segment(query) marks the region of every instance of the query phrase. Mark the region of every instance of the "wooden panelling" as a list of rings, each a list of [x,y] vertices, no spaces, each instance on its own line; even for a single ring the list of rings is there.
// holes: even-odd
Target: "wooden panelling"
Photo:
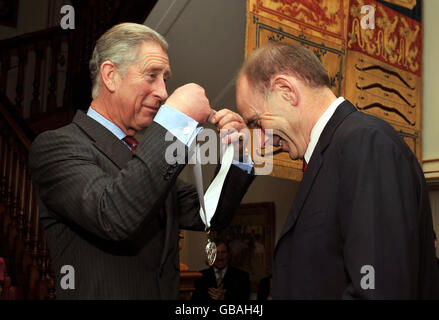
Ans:
[[[345,96],[361,110],[370,113],[374,114],[386,120],[411,129],[419,129],[419,125],[421,121],[421,114],[420,110],[421,100],[421,78],[397,69],[378,60],[357,52],[349,51],[347,55],[346,72],[346,85]]]
[[[376,1],[351,0],[347,29],[347,53],[345,71],[345,93],[344,97],[351,101],[359,110],[379,117],[390,123],[400,134],[421,162],[422,153],[421,146],[422,116],[422,24],[391,9]],[[361,7],[366,4],[371,5],[375,8],[375,24],[374,29],[367,29],[361,28]]]
[[[255,49],[270,41],[295,42],[312,50],[327,69],[331,82],[331,88],[336,96],[342,96],[351,101],[361,111],[384,119],[396,129],[421,162],[422,100],[422,24],[374,0],[344,0],[340,1],[324,0],[319,1],[305,0],[247,0],[247,14],[246,57]],[[289,179],[298,180],[302,178],[302,161],[292,161],[287,153],[275,151],[272,162],[274,166],[272,175]],[[366,14],[360,11],[364,5],[372,5],[375,11],[374,29],[365,29],[361,27],[361,21]],[[393,0],[394,4],[404,3],[412,9],[416,4],[416,0]],[[259,160],[264,150],[252,150],[252,156]],[[265,157],[264,161],[270,161],[270,157]]]
[[[259,16],[264,17],[305,34],[330,41],[343,46],[345,42],[345,29],[347,17],[348,5],[348,0],[322,0],[318,1],[300,0],[273,0],[269,1],[265,0],[248,0],[248,9],[247,11]]]
[[[350,5],[347,29],[347,49],[362,52],[383,62],[387,63],[405,71],[413,73],[420,76],[422,72],[422,24],[415,20],[409,18],[373,0],[351,0]],[[373,29],[361,28],[361,21],[364,16],[361,12],[362,6],[367,4],[375,7],[375,23]]]

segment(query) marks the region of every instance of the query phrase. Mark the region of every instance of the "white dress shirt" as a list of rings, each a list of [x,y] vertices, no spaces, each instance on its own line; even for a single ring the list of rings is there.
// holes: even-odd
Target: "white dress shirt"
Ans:
[[[339,97],[331,104],[318,120],[312,129],[310,136],[310,141],[307,149],[304,156],[306,163],[309,163],[310,159],[320,137],[320,136],[326,125],[336,110],[339,105],[345,100],[343,97]]]

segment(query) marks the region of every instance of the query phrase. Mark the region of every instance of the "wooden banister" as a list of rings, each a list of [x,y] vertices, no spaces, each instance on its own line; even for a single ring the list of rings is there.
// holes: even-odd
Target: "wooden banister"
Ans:
[[[27,161],[30,145],[30,140],[0,99],[0,176],[0,202],[1,206],[0,215],[0,242],[2,251],[9,262],[9,267],[14,274],[17,283],[12,284],[17,288],[21,298],[34,299],[54,299],[54,287],[53,273],[51,269],[51,261],[43,231],[41,229],[36,194],[32,184]]]
[[[62,29],[59,27],[52,27],[54,28],[49,28],[39,31],[29,33],[0,41],[0,49],[15,49],[24,46],[32,46],[35,42],[46,41],[49,39],[56,37],[68,36],[69,32],[70,31]]]
[[[27,136],[12,116],[8,111],[4,105],[0,102],[0,117],[4,117],[3,118],[9,125],[9,130],[13,131],[15,133],[16,137],[26,150],[29,150],[31,143],[28,137]]]
[[[71,32],[56,27],[0,41],[0,50],[2,54],[0,58],[0,92],[8,96],[9,101],[12,101],[16,113],[30,125],[36,121],[41,121],[46,115],[59,109],[71,115],[73,114],[72,107],[70,86],[72,73],[70,71],[73,61],[70,56],[72,37]],[[49,123],[43,123],[48,129],[54,129],[67,123],[71,117],[61,117],[62,121],[53,120]],[[64,87],[57,86],[64,81]],[[64,71],[59,71],[62,64]],[[40,123],[36,128],[42,128]],[[49,85],[43,85],[43,81]],[[71,65],[66,65],[67,61]],[[10,72],[15,69],[15,72]]]

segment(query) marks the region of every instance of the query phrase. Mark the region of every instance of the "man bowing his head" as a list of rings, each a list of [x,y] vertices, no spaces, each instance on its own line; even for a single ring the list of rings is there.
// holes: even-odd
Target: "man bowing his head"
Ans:
[[[274,137],[272,143],[288,153],[291,159],[304,159],[304,175],[275,249],[273,272],[273,299],[424,299],[439,298],[439,276],[434,253],[432,219],[425,179],[415,156],[395,130],[383,120],[360,112],[348,101],[332,93],[327,72],[317,57],[305,47],[286,43],[271,43],[254,51],[241,68],[237,85],[237,107],[249,127],[273,130]]]

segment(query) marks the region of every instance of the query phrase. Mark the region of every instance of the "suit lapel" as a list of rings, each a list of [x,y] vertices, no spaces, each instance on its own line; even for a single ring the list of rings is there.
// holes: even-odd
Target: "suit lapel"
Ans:
[[[305,202],[317,175],[323,162],[320,152],[316,152],[319,145],[317,144],[307,169],[300,184],[293,203],[292,207],[285,223],[278,242],[279,242],[282,237],[294,226]]]
[[[89,135],[94,142],[95,146],[103,153],[120,169],[122,169],[128,161],[132,159],[132,154],[128,148],[111,132],[99,123],[87,115],[82,111],[77,111],[77,112],[72,122],[77,125]]]
[[[308,167],[304,175],[297,192],[291,209],[283,228],[276,246],[275,251],[276,252],[278,245],[287,232],[293,228],[301,212],[305,202],[323,163],[323,154],[330,143],[334,133],[338,127],[348,115],[357,109],[348,101],[346,100],[340,104],[335,112],[324,128],[308,165]]]
[[[208,287],[214,287],[216,288],[217,286],[215,272],[213,267],[209,267],[211,268],[207,269],[206,278],[207,279],[206,281],[208,285]]]

